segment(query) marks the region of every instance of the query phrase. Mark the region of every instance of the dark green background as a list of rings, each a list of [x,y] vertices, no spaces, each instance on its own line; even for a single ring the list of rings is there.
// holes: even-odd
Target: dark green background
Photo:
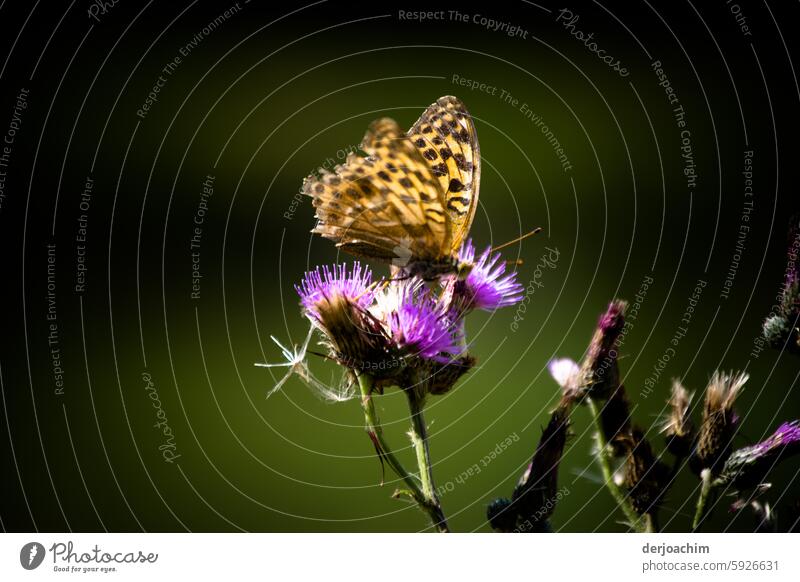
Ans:
[[[749,356],[763,320],[781,286],[788,217],[798,209],[794,179],[798,91],[787,45],[797,10],[774,3],[740,2],[753,36],[742,35],[726,3],[570,4],[583,29],[630,70],[627,79],[612,72],[554,20],[559,4],[495,3],[464,12],[516,24],[529,31],[523,40],[470,23],[398,21],[397,12],[417,7],[333,2],[268,9],[249,3],[198,44],[170,77],[144,121],[135,116],[162,69],[194,35],[231,5],[224,2],[120,4],[93,23],[86,2],[48,6],[8,2],[2,9],[3,88],[0,129],[4,131],[20,87],[30,88],[29,104],[14,146],[0,218],[3,256],[2,440],[11,445],[3,456],[0,516],[5,530],[95,530],[418,531],[427,523],[414,507],[388,498],[395,486],[389,473],[385,486],[356,402],[324,404],[295,379],[267,401],[274,378],[252,363],[281,359],[269,336],[298,343],[306,331],[292,286],[308,267],[338,259],[332,244],[308,234],[314,223],[311,205],[304,199],[291,220],[284,217],[305,175],[339,150],[357,145],[371,119],[389,114],[408,127],[435,98],[452,93],[464,100],[476,120],[484,160],[480,204],[472,232],[478,246],[498,244],[539,225],[545,232],[506,252],[524,259],[519,281],[527,285],[547,245],[561,252],[557,268],[545,270],[518,331],[510,331],[515,309],[471,316],[467,331],[480,364],[451,394],[431,400],[427,411],[437,482],[454,485],[441,499],[455,531],[488,531],[483,508],[494,496],[509,495],[558,396],[545,364],[553,356],[581,357],[599,314],[613,297],[633,299],[645,275],[655,279],[623,348],[622,366],[638,424],[650,426],[662,412],[672,376],[699,392],[715,369],[746,369],[752,376],[738,406],[744,424],[736,442],[747,444],[767,435],[783,420],[800,417],[797,359],[769,350]],[[554,528],[566,531],[622,531],[609,494],[596,482],[586,410],[578,409],[559,481],[569,491],[552,518]],[[57,244],[57,310],[65,380],[64,395],[55,395],[47,342],[46,243]],[[691,194],[683,180],[679,132],[650,63],[660,59],[686,112],[699,179]],[[565,173],[542,133],[511,104],[451,83],[454,74],[503,88],[541,115],[563,146],[574,169]],[[742,258],[728,299],[719,298],[736,244],[743,206],[743,151],[753,149],[754,207]],[[203,181],[209,173],[216,178],[202,239],[202,299],[192,301],[189,239]],[[688,331],[649,399],[638,394],[679,324],[695,282],[708,281]],[[89,219],[87,288],[81,295],[73,292],[78,204],[87,174],[95,180]],[[687,529],[697,480],[685,469],[669,497],[663,519],[670,531]],[[388,437],[410,463],[403,397],[394,391],[377,399]],[[155,414],[140,377],[151,373],[181,456],[173,465],[162,461]],[[781,517],[791,524],[800,492],[796,461],[781,465],[770,496]],[[520,438],[477,474],[459,484],[455,479],[512,434]],[[724,528],[729,519],[726,498],[715,508],[714,528]],[[750,532],[754,520],[743,514],[730,528]],[[314,360],[322,378],[335,371]]]

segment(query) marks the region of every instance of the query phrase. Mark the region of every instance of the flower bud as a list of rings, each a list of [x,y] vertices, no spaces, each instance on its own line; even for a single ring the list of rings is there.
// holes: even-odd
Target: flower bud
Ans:
[[[521,523],[546,523],[554,512],[558,498],[558,471],[567,437],[569,425],[569,407],[562,404],[554,410],[548,424],[543,431],[532,459],[514,491],[512,501]]]
[[[624,301],[618,299],[611,302],[606,311],[600,318],[582,367],[582,377],[588,384],[587,391],[593,398],[606,399],[619,385],[618,352],[618,342],[625,325],[624,314],[628,304]]]
[[[785,272],[783,288],[781,292],[781,301],[777,313],[773,312],[763,323],[762,332],[763,336],[773,348],[781,349],[800,354],[800,274],[798,267],[800,244],[800,215],[796,215],[792,218],[788,234],[787,266]]]
[[[476,358],[468,354],[447,363],[443,363],[434,361],[430,362],[427,372],[427,377],[423,380],[427,385],[427,392],[433,395],[440,395],[444,394],[450,390],[462,376],[469,372],[474,366],[476,362]]]
[[[511,501],[506,498],[499,498],[492,501],[487,508],[487,519],[494,530],[499,532],[508,533],[512,532],[516,528],[517,517],[516,513],[511,505]]]

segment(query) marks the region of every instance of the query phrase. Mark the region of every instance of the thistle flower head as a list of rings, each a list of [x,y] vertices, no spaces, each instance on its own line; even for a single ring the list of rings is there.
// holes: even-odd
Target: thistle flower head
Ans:
[[[738,418],[733,406],[749,376],[745,373],[730,374],[715,372],[712,377],[706,389],[702,423],[699,433],[696,451],[691,464],[698,474],[703,468],[711,468],[713,474],[719,471],[730,453],[730,443],[738,423]]]
[[[669,409],[666,417],[661,426],[661,432],[665,435],[667,442],[667,447],[674,455],[682,457],[689,453],[694,436],[694,429],[690,414],[690,407],[693,396],[682,384],[679,379],[673,380],[671,396],[668,402]]]
[[[784,279],[779,308],[771,314],[762,324],[762,334],[772,347],[778,349],[785,349],[790,352],[800,354],[800,327],[798,323],[800,319],[800,271],[797,266],[800,261],[800,215],[795,215],[791,220],[788,236],[787,265],[785,271]]]
[[[349,272],[345,264],[308,271],[300,285],[296,286],[304,313],[314,325],[323,332],[332,357],[350,369],[362,368],[368,363],[384,359],[387,349],[385,336],[380,325],[365,309],[373,302],[374,291],[370,285],[371,273],[356,263]]]
[[[800,274],[798,270],[796,262],[791,262],[786,271],[783,292],[783,306],[786,311],[790,313],[794,310],[800,307]]]
[[[762,483],[773,466],[780,460],[794,454],[800,453],[800,419],[789,422],[784,422],[770,437],[759,443],[736,450],[728,458],[717,481],[720,485],[731,483],[739,490],[754,487]]]
[[[749,380],[749,375],[743,372],[726,374],[718,371],[713,374],[707,387],[704,414],[704,421],[706,416],[723,414],[730,415],[733,410],[733,406],[741,391],[744,385]]]
[[[451,358],[450,354],[457,354],[459,350],[448,318],[444,315],[431,294],[420,279],[413,278],[401,282],[388,288],[382,296],[378,296],[375,314],[380,316],[392,341],[405,356],[430,359],[444,363],[449,362]]]
[[[786,317],[777,314],[769,316],[763,323],[762,328],[762,336],[768,341],[770,345],[776,348],[781,348],[785,342],[790,332],[790,324]]]
[[[590,383],[588,390],[591,395],[603,398],[619,386],[618,354],[618,343],[625,326],[625,312],[627,308],[627,302],[617,299],[610,303],[607,309],[601,316],[585,357],[582,368],[583,375]]]
[[[300,284],[295,286],[301,300],[301,305],[306,314],[311,318],[319,320],[321,311],[336,298],[340,297],[359,307],[365,308],[372,303],[374,292],[370,286],[372,275],[368,268],[363,268],[359,262],[355,262],[352,269],[348,271],[346,264],[336,264],[331,267],[325,266],[306,273]]]
[[[796,420],[789,422],[785,422],[781,424],[774,434],[765,440],[753,446],[753,453],[757,456],[762,458],[777,452],[787,447],[794,447],[800,444],[800,420]]]
[[[461,313],[474,309],[480,309],[490,311],[517,303],[523,299],[523,287],[517,280],[516,272],[506,274],[506,263],[501,261],[500,253],[492,254],[490,246],[475,261],[475,249],[471,240],[467,240],[458,252],[458,263],[472,266],[464,279],[452,274],[445,277],[443,281],[450,296],[453,307]]]

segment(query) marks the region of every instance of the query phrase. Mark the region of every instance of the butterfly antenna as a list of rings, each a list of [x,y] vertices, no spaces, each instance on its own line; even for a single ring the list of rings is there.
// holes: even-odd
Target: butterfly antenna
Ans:
[[[500,245],[492,248],[490,252],[494,252],[507,247],[523,240],[540,232],[543,228],[538,227],[533,230],[514,239]]]

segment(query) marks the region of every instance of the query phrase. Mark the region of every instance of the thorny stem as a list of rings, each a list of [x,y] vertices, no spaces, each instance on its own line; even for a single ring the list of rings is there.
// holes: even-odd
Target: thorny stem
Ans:
[[[446,523],[437,504],[432,503],[421,487],[420,480],[406,470],[394,454],[383,436],[382,428],[372,398],[373,378],[366,374],[361,374],[358,378],[361,395],[361,401],[365,416],[366,429],[379,455],[402,481],[408,489],[407,493],[413,498],[420,507],[429,517],[438,531],[448,531]]]
[[[701,479],[701,488],[698,496],[694,518],[692,524],[693,531],[697,530],[703,518],[705,512],[705,508],[712,486],[711,471],[707,468],[702,470],[700,475]]]
[[[440,533],[449,531],[447,523],[434,484],[427,433],[427,429],[422,410],[422,403],[413,390],[406,390],[411,414],[411,427],[410,436],[415,449],[423,492],[429,502],[436,510],[436,520],[435,524]]]
[[[654,523],[651,519],[643,519],[635,510],[627,496],[615,482],[610,462],[607,443],[604,434],[599,413],[597,406],[591,398],[587,396],[585,400],[593,419],[598,447],[597,458],[601,468],[606,486],[619,507],[625,515],[633,528],[639,533],[652,532]]]

